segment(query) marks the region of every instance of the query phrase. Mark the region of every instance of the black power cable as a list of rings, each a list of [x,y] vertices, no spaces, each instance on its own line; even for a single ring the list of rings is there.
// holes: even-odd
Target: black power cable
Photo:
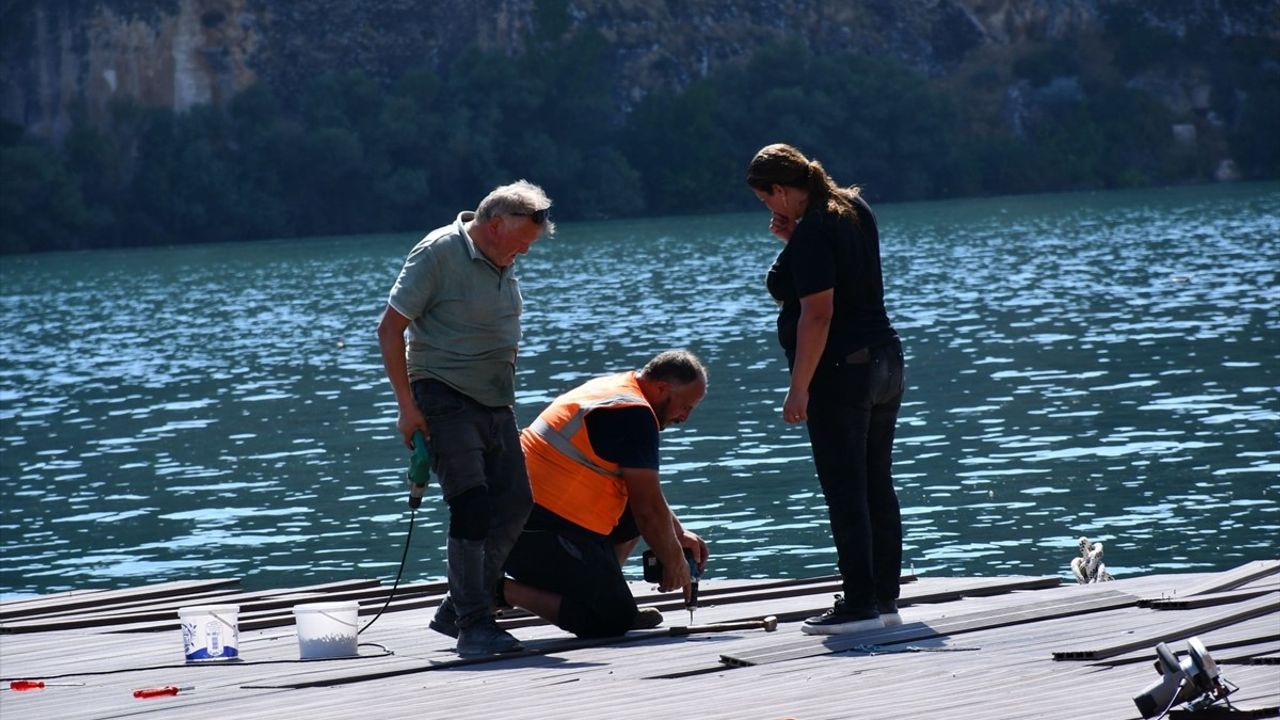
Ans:
[[[378,620],[389,605],[395,595],[395,592],[401,580],[407,559],[416,515],[416,507],[411,507],[411,511],[408,530],[406,536],[401,561],[392,587],[384,604],[373,618],[362,628],[358,631],[357,635],[364,632]]]

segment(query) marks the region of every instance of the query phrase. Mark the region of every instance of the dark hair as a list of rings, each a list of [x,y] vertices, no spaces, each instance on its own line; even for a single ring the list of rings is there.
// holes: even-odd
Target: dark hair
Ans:
[[[679,385],[686,385],[700,380],[705,383],[708,379],[708,372],[702,363],[693,353],[686,350],[669,350],[660,353],[647,362],[640,371],[641,375],[651,380],[669,382]]]
[[[748,165],[746,181],[751,188],[764,192],[771,192],[774,184],[803,189],[809,194],[809,210],[822,210],[857,220],[852,201],[860,196],[860,188],[853,186],[846,188],[838,186],[818,161],[809,159],[800,151],[791,145],[779,143],[761,148]]]

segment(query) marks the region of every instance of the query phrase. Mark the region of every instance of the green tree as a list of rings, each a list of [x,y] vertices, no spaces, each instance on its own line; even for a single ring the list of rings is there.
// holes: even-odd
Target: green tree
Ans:
[[[0,234],[0,253],[18,253],[45,250],[79,249],[90,245],[83,233],[92,226],[93,218],[81,195],[78,178],[67,170],[61,157],[53,147],[43,143],[21,143],[0,148]]]

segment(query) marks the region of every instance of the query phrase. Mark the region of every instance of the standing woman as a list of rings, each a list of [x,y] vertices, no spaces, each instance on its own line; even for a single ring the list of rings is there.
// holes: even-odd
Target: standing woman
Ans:
[[[821,165],[788,144],[774,144],[759,150],[748,166],[747,183],[772,214],[770,229],[785,244],[766,277],[769,293],[780,303],[777,330],[789,363],[791,382],[782,410],[785,423],[806,422],[817,474],[827,503],[843,589],[830,610],[804,621],[804,633],[833,634],[873,629],[902,622],[897,612],[902,549],[901,515],[891,476],[891,456],[895,427],[905,385],[902,346],[885,310],[878,235],[875,217],[857,187],[839,188]]]

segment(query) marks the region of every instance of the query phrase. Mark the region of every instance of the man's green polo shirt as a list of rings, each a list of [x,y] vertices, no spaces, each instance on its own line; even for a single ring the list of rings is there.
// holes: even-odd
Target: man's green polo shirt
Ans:
[[[488,407],[513,406],[515,357],[521,336],[520,317],[522,302],[518,282],[511,267],[498,268],[482,254],[465,231],[465,224],[475,218],[474,212],[461,212],[453,224],[433,230],[411,250],[387,300],[390,306],[410,321],[406,357],[410,381],[428,378],[439,380]]]

